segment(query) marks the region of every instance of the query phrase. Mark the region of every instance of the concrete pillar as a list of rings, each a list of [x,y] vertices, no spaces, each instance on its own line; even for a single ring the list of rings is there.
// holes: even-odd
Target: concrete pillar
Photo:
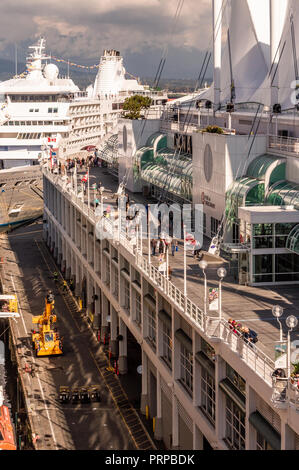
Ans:
[[[105,336],[108,332],[109,328],[107,320],[107,318],[110,314],[109,307],[109,303],[105,295],[102,295],[102,309],[101,328],[101,338],[104,338],[104,334]]]
[[[146,353],[142,350],[142,385],[141,404],[140,409],[142,414],[146,415],[146,406],[148,406],[148,381],[147,383],[148,375],[148,365]]]
[[[296,448],[296,438],[295,433],[285,422],[281,422],[281,450],[295,450]]]
[[[98,329],[100,328],[101,320],[100,322],[101,310],[101,290],[96,284],[95,289],[95,294],[97,297],[95,301],[95,307],[94,326],[97,330]]]
[[[226,433],[225,424],[225,405],[226,403],[224,395],[219,386],[220,381],[226,377],[226,365],[224,360],[218,355],[215,366],[215,401],[216,401],[215,405],[216,425],[216,436],[219,441],[225,438],[225,431]]]
[[[118,354],[118,346],[117,335],[118,319],[118,315],[116,311],[112,306],[111,309],[111,315],[110,334],[110,348],[112,355],[117,356]]]
[[[196,450],[203,450],[203,435],[202,433],[196,425],[197,424],[193,423],[193,449]]]
[[[119,340],[119,372],[121,375],[125,375],[128,371],[127,362],[127,328],[125,324],[121,318],[119,318],[119,333],[123,340]]]
[[[81,292],[81,279],[80,266],[78,258],[76,256],[75,262],[76,268],[75,266],[76,271],[76,275],[75,294],[77,297],[80,296]]]
[[[163,430],[162,425],[163,427],[162,414],[162,396],[161,381],[161,377],[159,372],[157,370],[157,391],[156,389],[157,397],[157,413],[155,425],[155,439],[160,440],[162,440],[163,436]]]
[[[249,418],[251,414],[252,413],[256,411],[256,396],[255,391],[251,388],[247,382],[246,383],[246,421],[245,426],[246,436],[245,440],[246,450],[256,450],[256,434],[249,422]]]
[[[172,412],[172,449],[175,450],[179,450],[179,421],[178,402],[177,398],[174,393],[173,395]]]

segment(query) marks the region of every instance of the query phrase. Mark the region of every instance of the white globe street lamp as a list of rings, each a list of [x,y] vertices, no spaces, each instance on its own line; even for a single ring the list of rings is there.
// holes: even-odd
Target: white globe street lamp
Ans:
[[[289,329],[288,331],[288,335],[287,340],[288,338],[287,346],[288,344],[287,351],[288,366],[287,370],[288,374],[288,378],[290,378],[291,368],[291,346],[290,333],[297,327],[298,323],[298,319],[294,315],[290,315],[286,320],[286,324]]]
[[[275,305],[274,307],[273,305],[272,312],[273,316],[276,318],[278,323],[279,323],[280,333],[280,342],[284,341],[283,340],[283,335],[282,324],[280,320],[279,319],[283,314],[284,310],[281,306],[277,305]]]
[[[217,274],[219,278],[219,314],[220,322],[222,319],[222,282],[224,278],[225,278],[227,274],[227,270],[223,267],[221,267],[217,270]]]
[[[205,317],[207,314],[207,279],[206,272],[205,272],[208,266],[208,262],[204,260],[202,260],[199,262],[199,266],[201,270],[202,269],[204,277],[204,311]]]

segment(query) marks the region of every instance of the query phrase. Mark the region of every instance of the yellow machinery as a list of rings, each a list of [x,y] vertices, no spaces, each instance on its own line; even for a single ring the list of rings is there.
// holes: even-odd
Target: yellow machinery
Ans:
[[[0,295],[0,318],[13,318],[11,317],[17,318],[19,317],[17,296],[15,295],[10,295],[2,294],[4,295]]]
[[[62,347],[62,343],[58,333],[53,329],[53,323],[57,322],[57,317],[53,314],[54,308],[54,297],[50,292],[45,299],[45,309],[42,315],[33,317],[33,323],[39,326],[38,332],[34,331],[32,335],[32,341],[35,352],[38,357],[42,356],[59,355],[63,354]]]

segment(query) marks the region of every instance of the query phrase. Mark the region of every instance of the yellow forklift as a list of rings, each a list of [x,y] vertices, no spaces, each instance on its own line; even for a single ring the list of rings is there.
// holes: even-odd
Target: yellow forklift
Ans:
[[[59,355],[63,354],[62,347],[62,342],[58,332],[54,330],[53,325],[58,319],[54,313],[54,297],[51,290],[45,298],[45,309],[42,315],[33,317],[33,324],[38,324],[38,331],[33,331],[32,336],[32,342],[35,353],[37,357],[55,355]]]

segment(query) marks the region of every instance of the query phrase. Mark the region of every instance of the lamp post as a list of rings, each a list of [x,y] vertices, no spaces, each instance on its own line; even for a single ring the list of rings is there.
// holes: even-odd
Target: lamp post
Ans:
[[[287,317],[286,322],[287,327],[289,328],[287,338],[287,361],[288,359],[287,366],[287,374],[288,378],[290,378],[291,368],[291,345],[290,334],[293,330],[293,329],[297,327],[298,323],[298,319],[293,315],[289,315],[291,316]]]
[[[219,316],[220,322],[222,319],[222,282],[224,278],[225,278],[227,274],[227,270],[224,268],[222,267],[217,270],[217,274],[219,278]]]
[[[149,203],[148,208],[148,230],[147,234],[148,238],[148,261],[150,265],[151,263],[151,232],[150,228],[151,218],[151,206]]]
[[[204,311],[205,317],[207,314],[207,281],[206,270],[208,266],[208,262],[204,260],[201,260],[199,263],[199,267],[202,269],[204,277]]]
[[[186,250],[186,226],[185,224],[183,228],[184,244],[184,296],[187,297],[187,267]]]
[[[272,311],[273,316],[276,318],[278,323],[279,323],[280,333],[280,342],[283,342],[283,333],[282,324],[280,320],[279,319],[283,314],[284,309],[281,306],[277,305],[275,306],[273,306]]]
[[[167,236],[165,240],[166,244],[167,242],[166,251],[166,275],[167,281],[169,278],[169,249],[172,239],[170,236]]]

